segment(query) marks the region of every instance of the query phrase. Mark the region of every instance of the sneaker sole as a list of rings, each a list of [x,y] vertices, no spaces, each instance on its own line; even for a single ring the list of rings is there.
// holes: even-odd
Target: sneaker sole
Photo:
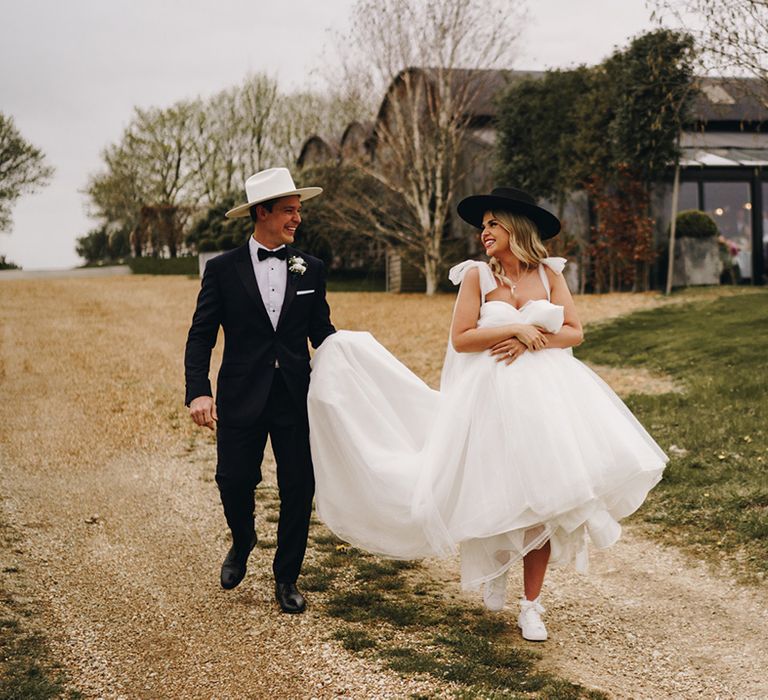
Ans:
[[[518,623],[518,627],[521,631],[521,635],[525,640],[535,642],[542,642],[547,641],[548,637],[548,635],[543,636],[545,637],[537,638],[529,637],[525,636],[525,635],[522,630],[522,628]]]

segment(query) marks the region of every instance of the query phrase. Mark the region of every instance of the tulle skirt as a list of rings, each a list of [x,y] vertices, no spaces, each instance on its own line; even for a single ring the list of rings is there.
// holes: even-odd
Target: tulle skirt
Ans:
[[[660,478],[667,458],[610,387],[567,350],[550,349],[524,354],[511,365],[496,362],[487,352],[453,355],[449,381],[438,392],[429,388],[367,333],[340,331],[326,340],[314,356],[308,402],[318,517],[342,539],[379,555],[404,559],[450,555],[461,549],[462,586],[471,589],[496,576],[549,539],[553,566],[575,560],[579,570],[585,570],[587,537],[599,548],[610,546],[621,535],[618,521],[636,510]]]

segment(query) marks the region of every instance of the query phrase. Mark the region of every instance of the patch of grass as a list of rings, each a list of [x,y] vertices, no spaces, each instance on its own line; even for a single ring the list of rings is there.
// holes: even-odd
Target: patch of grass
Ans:
[[[359,561],[355,564],[358,572],[358,577],[362,580],[367,580],[376,579],[383,576],[390,576],[397,575],[400,570],[396,560],[388,560],[371,559]]]
[[[369,622],[385,599],[380,592],[368,589],[354,589],[334,593],[328,600],[326,604],[326,610],[331,615],[350,622]]]
[[[328,550],[324,550],[327,552],[322,564],[327,570],[331,570],[337,573],[341,570],[351,565],[360,555],[357,550],[343,549],[334,549]]]
[[[335,579],[335,573],[325,568],[316,566],[305,566],[302,575],[302,587],[311,592],[322,592],[327,591]]]
[[[766,445],[768,410],[768,375],[765,357],[768,340],[768,293],[762,291],[688,305],[670,306],[627,316],[592,331],[577,353],[580,358],[603,364],[643,366],[668,373],[684,383],[685,393],[655,396],[632,395],[627,404],[671,458],[662,483],[652,492],[639,514],[661,538],[690,547],[697,555],[728,556],[743,576],[765,579],[768,574],[768,449]]]
[[[30,620],[34,618],[34,611],[28,604],[19,602],[12,594],[13,587],[5,577],[0,577],[0,700],[48,700],[52,698],[66,698],[78,700],[82,697],[79,693],[65,690],[65,678],[61,670],[51,662],[44,637],[30,627]],[[10,528],[0,523],[2,534],[1,546],[10,550],[15,538]],[[7,565],[2,573],[17,573],[20,568]]]
[[[403,578],[399,574],[402,569],[396,565],[398,563],[390,560],[364,559],[355,562],[357,570],[357,579],[361,581],[374,582],[379,589],[392,591],[402,589],[405,583]]]
[[[47,651],[44,640],[39,634],[29,633],[17,625],[9,625],[5,619],[0,627],[0,700],[47,700],[51,698],[67,697],[73,700],[81,697],[79,693],[66,693],[60,671],[51,668],[47,658]]]
[[[333,638],[341,641],[345,649],[354,652],[359,652],[368,649],[376,648],[376,640],[363,630],[355,629],[343,629],[334,633]]]
[[[396,627],[403,627],[427,624],[433,620],[422,604],[423,601],[414,600],[407,596],[399,596],[395,598],[387,598],[380,604],[375,612],[375,617]]]
[[[401,590],[405,584],[404,580],[398,576],[382,576],[376,580],[376,586],[382,590],[391,591]]]
[[[313,534],[312,538],[315,544],[320,545],[333,545],[344,544],[344,542],[336,536],[325,531],[321,531]]]
[[[604,700],[605,696],[538,670],[536,666],[538,656],[524,648],[517,635],[511,635],[506,621],[479,608],[447,602],[440,596],[428,597],[431,582],[418,563],[380,559],[348,547],[338,548],[336,537],[317,534],[315,539],[324,555],[319,561],[306,567],[302,580],[308,588],[320,580],[326,592],[321,603],[326,613],[348,624],[333,634],[348,651],[380,657],[388,668],[405,675],[428,674],[439,681],[457,684],[462,688],[461,698],[528,698],[532,696],[563,699],[588,698]]]
[[[435,669],[439,666],[440,661],[436,654],[416,650],[409,648],[391,647],[384,650],[382,653],[383,658],[387,661],[387,666],[391,669],[404,674],[428,673],[432,674]]]

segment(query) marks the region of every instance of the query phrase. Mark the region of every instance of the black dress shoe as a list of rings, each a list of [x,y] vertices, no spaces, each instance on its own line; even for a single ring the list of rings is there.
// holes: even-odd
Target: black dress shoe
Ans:
[[[257,542],[256,534],[254,533],[249,547],[246,552],[238,551],[234,545],[230,548],[222,564],[220,577],[221,585],[225,590],[233,589],[241,582],[245,575],[248,556],[255,546]]]
[[[276,583],[275,590],[276,598],[283,612],[292,614],[301,613],[306,609],[306,601],[304,597],[297,588],[295,583]]]

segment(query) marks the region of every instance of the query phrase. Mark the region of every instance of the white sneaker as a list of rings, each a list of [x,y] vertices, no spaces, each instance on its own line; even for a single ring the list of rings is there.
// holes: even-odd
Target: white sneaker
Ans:
[[[483,595],[483,599],[485,606],[488,610],[496,612],[501,611],[504,607],[506,599],[506,594],[507,582],[509,570],[507,570],[484,584]]]
[[[543,641],[547,640],[547,630],[541,618],[541,614],[545,613],[545,609],[540,605],[538,596],[535,600],[531,601],[524,598],[520,599],[520,605],[521,611],[518,618],[518,625],[522,631],[523,638],[530,641]]]

